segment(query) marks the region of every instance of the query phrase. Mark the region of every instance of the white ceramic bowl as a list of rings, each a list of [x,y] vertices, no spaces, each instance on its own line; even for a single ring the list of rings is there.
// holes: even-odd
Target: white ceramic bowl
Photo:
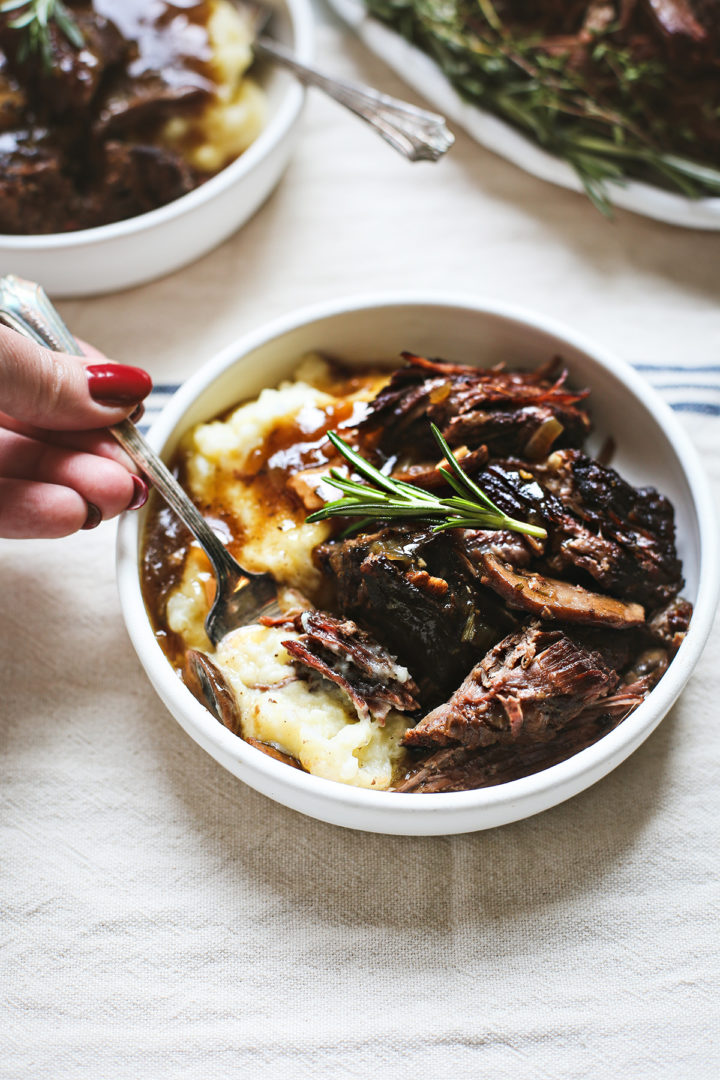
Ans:
[[[395,358],[402,349],[465,363],[497,363],[533,367],[558,353],[567,361],[574,384],[591,387],[596,447],[608,433],[617,439],[616,467],[632,484],[653,484],[672,499],[676,512],[679,549],[686,579],[684,593],[696,606],[687,638],[658,686],[629,718],[591,747],[540,773],[498,786],[458,793],[404,794],[357,789],[294,770],[251,747],[217,722],[178,679],[154,638],[142,598],[139,575],[139,546],[145,513],[124,516],[118,533],[118,578],[122,608],[131,640],[154,687],[183,728],[223,766],[254,788],[289,807],[333,824],[382,833],[423,835],[459,833],[497,826],[537,813],[567,799],[600,779],[634,751],[667,713],[692,672],[710,629],[718,595],[718,535],[710,492],[695,450],[669,408],[628,365],[571,331],[542,316],[489,302],[457,297],[392,295],[337,302],[291,315],[242,338],[206,365],[179,390],[150,431],[150,442],[168,460],[185,430],[288,376],[306,351],[318,350],[357,366]]]
[[[291,155],[306,92],[289,73],[269,64],[264,68],[263,86],[268,98],[268,116],[264,129],[245,153],[200,187],[161,208],[117,223],[75,232],[27,236],[0,234],[0,265],[2,273],[11,272],[39,283],[54,297],[90,296],[134,286],[171,272],[202,256],[227,238],[251,217],[276,186]],[[300,60],[310,61],[313,53],[313,18],[309,0],[277,0],[276,30],[278,38],[291,47]]]

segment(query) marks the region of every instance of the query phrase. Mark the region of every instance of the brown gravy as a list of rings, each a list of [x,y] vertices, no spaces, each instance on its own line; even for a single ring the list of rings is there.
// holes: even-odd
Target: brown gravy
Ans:
[[[302,408],[292,422],[276,424],[267,438],[249,457],[240,477],[268,511],[302,522],[309,512],[288,483],[292,476],[302,471],[339,463],[339,459],[327,437],[327,431],[338,431],[348,442],[353,443],[353,428],[364,412],[364,402],[346,399],[365,392],[371,397],[384,377],[378,371],[357,376],[335,366],[330,382],[322,388],[338,399],[323,408]],[[178,673],[182,672],[185,648],[182,638],[171,630],[167,623],[166,608],[168,597],[180,582],[190,549],[198,549],[198,544],[172,511],[153,494],[150,501],[142,548],[142,584],[144,600],[158,641]],[[193,500],[211,527],[219,534],[231,553],[236,555],[243,539],[243,526],[222,503],[219,495],[208,504]],[[170,467],[187,490],[183,452],[178,452]],[[214,419],[226,420],[238,405]]]
[[[196,85],[199,89],[212,90],[213,86],[208,65],[213,56],[207,28],[210,6],[207,0],[97,0],[93,0],[92,7],[96,13],[114,23],[128,42],[132,42],[134,55],[127,66],[130,78],[139,78],[150,72],[161,72],[167,83],[180,86]]]

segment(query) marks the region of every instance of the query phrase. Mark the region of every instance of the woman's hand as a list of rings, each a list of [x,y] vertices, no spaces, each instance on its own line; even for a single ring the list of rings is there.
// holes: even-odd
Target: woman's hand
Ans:
[[[149,374],[138,368],[113,363],[88,348],[88,360],[47,351],[11,330],[0,326],[0,538],[62,537],[81,529],[89,529],[122,511],[142,506],[147,497],[147,484],[132,472],[132,464],[105,429],[130,415],[153,388]]]

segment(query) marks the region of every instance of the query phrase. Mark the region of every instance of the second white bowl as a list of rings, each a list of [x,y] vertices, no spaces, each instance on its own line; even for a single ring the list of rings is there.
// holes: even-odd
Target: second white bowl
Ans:
[[[197,189],[154,211],[101,227],[73,232],[31,236],[0,234],[0,265],[3,273],[10,272],[40,283],[50,295],[60,298],[88,296],[132,287],[171,272],[202,256],[231,235],[254,214],[279,181],[292,152],[305,95],[304,89],[291,74],[267,65],[262,85],[268,99],[268,117],[265,127],[253,144],[237,159]],[[308,0],[283,0],[278,6],[277,27],[279,39],[290,46],[300,60],[311,61],[313,49],[313,16]]]

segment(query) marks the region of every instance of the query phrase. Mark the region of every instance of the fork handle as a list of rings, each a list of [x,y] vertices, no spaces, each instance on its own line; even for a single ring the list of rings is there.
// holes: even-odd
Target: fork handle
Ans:
[[[173,475],[130,420],[124,420],[108,429],[114,438],[137,466],[152,482],[154,488],[179,517],[202,546],[219,575],[234,580],[243,572],[209,526]],[[85,356],[81,348],[40,285],[8,274],[0,280],[0,321],[24,336],[51,350],[77,356]]]
[[[316,87],[344,106],[369,124],[392,146],[411,161],[427,160],[436,162],[454,144],[454,137],[441,115],[424,110],[368,87],[329,77],[314,67],[298,61],[291,52],[270,38],[258,37],[253,46],[255,51],[270,58],[292,72],[303,85]]]

